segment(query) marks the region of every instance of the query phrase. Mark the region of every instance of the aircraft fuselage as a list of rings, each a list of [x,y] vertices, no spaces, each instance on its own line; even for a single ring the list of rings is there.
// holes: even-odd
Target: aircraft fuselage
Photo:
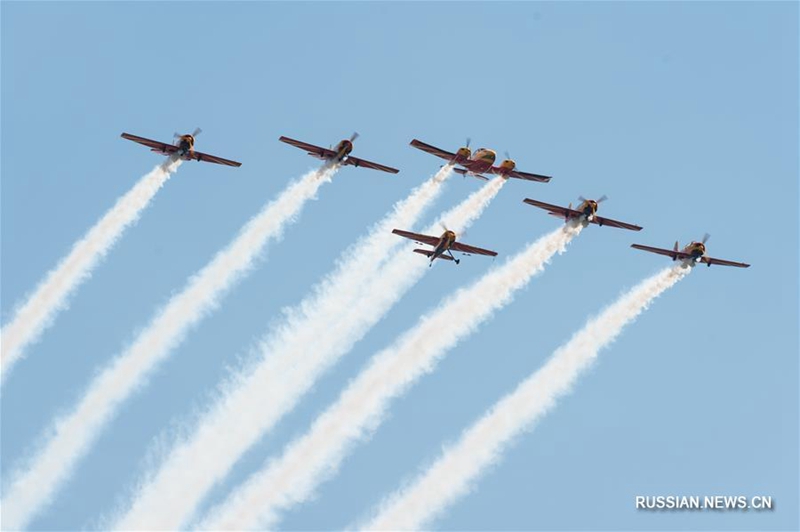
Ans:
[[[683,252],[691,255],[692,259],[696,262],[705,255],[706,251],[705,245],[701,242],[692,242],[683,248]]]
[[[192,135],[186,134],[188,135],[182,135],[178,138],[177,147],[178,145],[180,155],[183,156],[190,154],[193,150],[194,143],[195,141]]]
[[[336,152],[335,160],[338,162],[342,161],[350,154],[353,149],[353,144],[350,140],[344,139],[338,143],[335,150]]]
[[[492,150],[485,148],[481,148],[477,150],[468,158],[469,162],[468,173],[479,175],[491,169],[496,159],[496,153]]]
[[[456,240],[456,235],[454,231],[446,230],[442,235],[433,251],[433,253],[430,258],[431,263],[437,258],[450,250],[450,248]]]
[[[581,205],[576,208],[576,210],[581,212],[585,216],[588,221],[592,220],[596,214],[598,207],[597,201],[593,200],[584,200]]]

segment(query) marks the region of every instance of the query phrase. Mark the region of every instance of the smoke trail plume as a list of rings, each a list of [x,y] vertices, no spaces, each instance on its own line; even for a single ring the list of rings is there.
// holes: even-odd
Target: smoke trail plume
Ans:
[[[582,229],[581,224],[568,224],[534,242],[502,266],[491,271],[473,284],[450,295],[435,310],[420,318],[418,324],[373,358],[366,369],[352,381],[338,399],[313,424],[309,432],[288,445],[283,455],[254,475],[206,518],[200,528],[211,530],[269,529],[275,527],[279,511],[308,499],[319,484],[335,473],[344,457],[357,442],[372,433],[381,420],[391,400],[401,394],[422,375],[432,371],[437,362],[460,341],[476,330],[479,325],[512,300],[515,293],[529,282],[557,252],[563,252],[568,244]]]
[[[628,323],[632,322],[658,296],[688,274],[690,269],[680,265],[664,270],[645,280],[623,295],[599,315],[592,319],[564,345],[558,349],[544,365],[498,402],[480,419],[464,432],[457,443],[444,450],[438,460],[410,485],[391,496],[380,507],[377,515],[361,528],[371,530],[410,530],[426,528],[428,523],[443,511],[459,497],[468,492],[483,472],[499,460],[503,452],[513,439],[523,431],[527,430],[556,404],[557,399],[569,392],[578,377],[595,359],[599,350],[610,344]]]
[[[73,411],[56,421],[37,453],[26,467],[18,472],[2,494],[3,527],[20,530],[46,504],[72,471],[124,400],[142,385],[148,373],[182,341],[190,328],[217,306],[221,296],[250,269],[268,241],[280,237],[285,226],[296,218],[305,202],[313,197],[322,183],[329,181],[339,166],[326,166],[319,170],[310,172],[284,190],[277,199],[269,203],[243,227],[237,237],[225,248],[217,253],[211,262],[190,278],[184,290],[173,296],[125,351],[114,359],[91,383]]]
[[[287,322],[261,342],[258,359],[224,387],[221,395],[201,417],[189,438],[176,443],[158,469],[134,497],[130,510],[112,526],[117,529],[181,528],[191,518],[207,492],[226,476],[240,456],[285,415],[313,385],[318,377],[350,349],[428,269],[427,263],[417,255],[405,250],[396,254],[377,272],[374,263],[362,262],[360,267],[351,266],[347,258],[338,269],[351,272],[341,281],[327,282],[288,316]],[[442,217],[454,228],[463,229],[479,216],[502,187],[504,179],[498,178],[489,182]],[[346,294],[352,283],[361,283],[360,298],[355,302]],[[390,224],[381,224],[388,234]],[[428,231],[440,231],[436,225]],[[350,252],[356,258],[359,252]]]
[[[0,379],[4,379],[15,362],[24,356],[26,347],[37,340],[40,335],[54,320],[57,313],[66,307],[68,297],[78,286],[90,276],[92,271],[106,255],[128,226],[136,222],[157,192],[177,169],[182,161],[169,159],[142,177],[134,187],[117,200],[115,204],[89,231],[81,240],[75,243],[69,254],[51,271],[22,305],[16,310],[13,318],[0,330]]]

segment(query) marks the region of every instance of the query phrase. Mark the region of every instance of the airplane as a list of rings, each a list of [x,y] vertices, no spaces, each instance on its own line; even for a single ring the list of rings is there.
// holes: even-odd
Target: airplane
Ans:
[[[187,134],[181,135],[177,133],[174,134],[175,144],[169,144],[141,137],[127,133],[122,133],[121,137],[141,144],[150,147],[152,151],[168,156],[176,156],[181,159],[202,161],[235,167],[240,167],[242,163],[199,152],[194,150],[195,138],[203,130],[196,128],[192,134]]]
[[[646,246],[632,243],[631,247],[637,249],[671,257],[673,261],[680,259],[688,263],[693,266],[700,262],[705,263],[709,268],[712,264],[744,268],[749,268],[750,264],[707,257],[705,245],[710,236],[707,232],[701,242],[692,242],[684,247],[682,250],[679,250],[679,244],[676,240],[673,250]]]
[[[461,261],[455,258],[452,253],[454,251],[463,253],[468,255],[471,254],[491,256],[497,256],[496,252],[456,242],[456,233],[446,228],[444,233],[439,237],[424,235],[397,229],[393,229],[392,233],[415,241],[419,244],[433,246],[434,250],[418,249],[412,251],[426,256],[430,258],[429,268],[432,264],[436,258],[453,261],[458,265]]]
[[[356,167],[363,167],[378,170],[389,173],[396,174],[400,171],[397,169],[354,157],[349,155],[353,148],[353,142],[359,136],[358,133],[353,133],[352,137],[340,141],[335,148],[332,147],[327,149],[283,136],[279,138],[280,141],[307,151],[309,155],[316,158],[345,165],[352,165]]]
[[[589,200],[579,196],[582,203],[573,210],[571,202],[567,208],[546,203],[528,198],[524,199],[524,203],[547,210],[549,214],[564,218],[565,222],[571,219],[580,219],[584,224],[593,223],[601,226],[605,225],[635,231],[640,231],[642,227],[624,222],[598,216],[596,214],[599,204],[608,199],[604,194],[602,197],[596,200]]]
[[[507,179],[512,178],[540,182],[549,182],[552,177],[543,175],[528,173],[515,170],[516,164],[509,156],[507,152],[505,153],[506,159],[498,166],[493,166],[496,159],[496,151],[485,148],[481,148],[472,153],[469,148],[470,140],[468,137],[465,147],[459,148],[455,154],[438,148],[415,139],[410,142],[411,146],[446,160],[450,165],[458,165],[464,168],[455,168],[454,171],[463,175],[470,175],[483,180],[489,180],[482,173],[489,173],[502,176]]]

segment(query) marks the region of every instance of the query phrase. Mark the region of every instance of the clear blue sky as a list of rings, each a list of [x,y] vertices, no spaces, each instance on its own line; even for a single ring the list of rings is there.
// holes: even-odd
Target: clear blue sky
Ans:
[[[798,3],[376,3],[2,3],[2,322],[113,201],[161,159],[118,135],[123,131],[159,139],[202,126],[198,149],[244,162],[240,169],[185,163],[22,362],[2,387],[2,470],[3,481],[56,414],[70,407],[98,369],[133,338],[157,308],[218,250],[259,207],[315,162],[276,139],[283,134],[326,145],[360,131],[355,154],[402,169],[397,177],[352,167],[341,171],[249,277],[240,283],[124,408],[54,503],[31,524],[38,530],[93,528],[131,489],[160,441],[165,442],[260,335],[330,269],[339,253],[439,166],[439,160],[407,146],[413,137],[454,150],[470,135],[474,145],[510,151],[521,169],[556,176],[549,185],[511,181],[469,234],[469,242],[509,255],[559,222],[520,202],[526,196],[558,204],[608,194],[603,214],[645,226],[640,234],[592,227],[506,308],[394,405],[390,420],[344,464],[340,475],[320,489],[318,498],[286,515],[286,529],[325,529],[345,527],[435,455],[491,404],[537,367],[586,320],[627,288],[665,265],[661,258],[628,249],[631,242],[665,246],[711,234],[711,255],[754,263],[751,269],[701,268],[664,296],[608,350],[565,400],[434,526],[444,529],[797,529],[798,517]],[[438,264],[285,420],[238,464],[230,480],[208,497],[211,504],[304,429],[366,361],[454,289],[479,277],[493,262],[472,256],[459,265]],[[767,513],[645,513],[634,510],[634,495],[773,495],[777,509]],[[447,209],[481,184],[455,176],[434,211]]]

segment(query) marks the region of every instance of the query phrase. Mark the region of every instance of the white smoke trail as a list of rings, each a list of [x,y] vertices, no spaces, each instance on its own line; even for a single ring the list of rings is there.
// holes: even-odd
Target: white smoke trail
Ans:
[[[201,528],[209,530],[233,530],[270,529],[275,527],[279,511],[308,499],[319,484],[334,474],[346,454],[361,439],[372,433],[381,420],[391,400],[402,393],[418,378],[434,369],[435,364],[450,350],[498,310],[510,302],[516,292],[527,284],[557,252],[564,252],[568,243],[583,229],[579,223],[564,226],[541,238],[510,259],[502,266],[491,271],[473,284],[450,295],[432,312],[420,318],[419,323],[390,346],[374,357],[367,367],[347,387],[336,402],[319,417],[304,436],[288,445],[283,455],[254,475],[203,521]]]
[[[181,342],[190,328],[217,306],[220,298],[252,266],[269,239],[280,237],[285,226],[296,218],[305,202],[313,197],[322,183],[329,181],[339,166],[326,166],[319,170],[310,172],[284,190],[277,199],[269,203],[243,227],[237,237],[200,271],[190,278],[183,291],[173,296],[125,351],[111,362],[90,385],[76,407],[66,416],[56,420],[39,451],[25,468],[21,469],[4,492],[2,502],[4,528],[20,529],[46,504],[69,475],[124,400],[143,384],[147,374]]]
[[[337,282],[327,283],[290,314],[285,324],[261,342],[258,362],[240,371],[238,377],[224,387],[221,395],[202,416],[189,438],[175,444],[160,467],[136,494],[128,512],[112,526],[118,530],[163,528],[180,529],[191,518],[207,492],[225,477],[238,458],[279,421],[314,384],[317,378],[351,348],[427,270],[427,262],[409,251],[402,251],[393,256],[383,268],[376,272],[373,264],[363,263],[363,268],[349,268],[347,259],[340,265],[339,270],[351,270],[344,285]],[[502,186],[504,179],[498,178],[488,183],[443,217],[453,227],[464,228],[480,215]],[[354,301],[346,293],[352,283],[362,283],[360,300]],[[381,224],[388,233],[390,225]]]
[[[428,523],[461,496],[469,491],[479,476],[500,459],[502,453],[513,439],[523,431],[528,429],[554,406],[558,398],[569,392],[578,377],[595,359],[599,350],[610,344],[628,323],[632,322],[654,299],[685,276],[691,270],[680,265],[664,270],[645,280],[623,295],[599,315],[592,319],[564,345],[558,349],[544,365],[498,402],[480,419],[463,433],[458,442],[445,450],[438,460],[410,485],[391,496],[379,507],[378,514],[368,523],[361,528],[369,530],[416,530],[426,528]]]
[[[24,356],[26,347],[37,340],[41,334],[54,320],[57,313],[66,307],[69,295],[90,276],[92,271],[106,255],[128,226],[135,223],[158,191],[177,169],[181,161],[168,159],[139,180],[136,185],[116,201],[115,205],[95,224],[81,240],[74,244],[69,254],[52,270],[27,299],[15,312],[14,317],[0,330],[0,379],[4,380],[14,363]]]

